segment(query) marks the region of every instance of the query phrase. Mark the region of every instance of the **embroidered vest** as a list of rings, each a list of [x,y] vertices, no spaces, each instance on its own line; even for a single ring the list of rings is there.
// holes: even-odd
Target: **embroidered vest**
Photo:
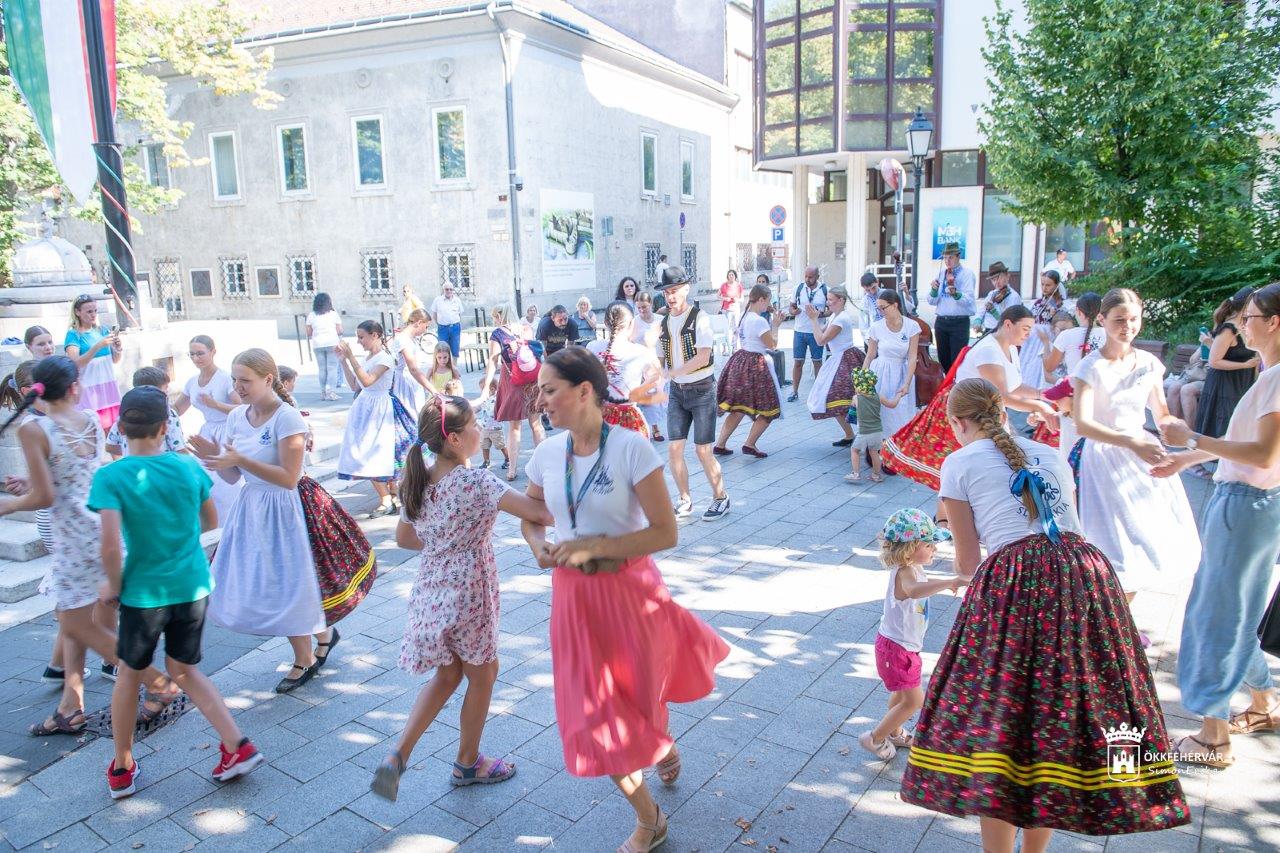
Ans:
[[[696,353],[696,321],[700,310],[695,304],[690,310],[679,332],[680,345],[684,364],[693,359]],[[664,367],[668,369],[674,368],[671,349],[672,341],[669,325],[670,314],[664,316],[659,337]],[[714,363],[714,347],[711,358],[706,368],[712,367]]]

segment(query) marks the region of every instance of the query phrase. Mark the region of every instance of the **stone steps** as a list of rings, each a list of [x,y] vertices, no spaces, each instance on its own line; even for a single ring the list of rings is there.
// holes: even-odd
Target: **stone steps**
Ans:
[[[40,538],[34,521],[20,521],[7,518],[0,520],[0,561],[25,562],[35,560],[48,554]]]
[[[0,603],[7,604],[21,601],[37,594],[40,583],[53,560],[52,556],[46,555],[34,559],[22,561],[0,560]]]

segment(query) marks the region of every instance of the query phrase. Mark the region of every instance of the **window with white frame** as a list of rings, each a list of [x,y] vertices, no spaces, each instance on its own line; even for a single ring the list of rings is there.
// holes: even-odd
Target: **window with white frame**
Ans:
[[[258,297],[277,297],[281,296],[280,281],[280,270],[278,266],[263,266],[255,268],[255,274]]]
[[[382,117],[377,115],[352,117],[352,126],[355,178],[357,188],[364,189],[382,188],[386,186],[386,180]]]
[[[207,269],[191,269],[189,272],[191,291],[193,298],[212,298],[213,292],[211,277],[211,270]]]
[[[158,143],[142,145],[142,155],[145,177],[148,184],[152,186],[167,189],[171,188],[171,179],[167,159],[164,154],[163,145]]]
[[[393,278],[392,259],[390,249],[370,249],[362,252],[362,262],[365,294],[372,296],[392,296]]]
[[[315,255],[300,254],[287,257],[290,282],[290,296],[294,298],[309,298],[315,295],[317,279]]]
[[[278,135],[282,185],[282,191],[286,194],[302,194],[309,191],[308,165],[304,125],[299,124],[278,127]]]
[[[643,247],[644,253],[643,267],[645,272],[645,283],[651,286],[657,284],[657,268],[661,255],[661,245],[658,243],[645,243]]]
[[[681,197],[683,201],[694,201],[694,175],[695,143],[689,140],[681,140],[680,144],[681,162]]]
[[[449,283],[460,293],[474,293],[473,281],[474,265],[474,245],[471,244],[440,246],[441,287]]]
[[[210,161],[213,186],[213,193],[215,200],[231,200],[240,198],[238,167],[238,158],[235,132],[228,131],[209,134]]]
[[[224,298],[233,299],[248,299],[250,295],[247,288],[247,263],[244,257],[224,257],[219,259]]]
[[[436,178],[439,183],[456,183],[465,182],[468,178],[468,170],[466,144],[466,108],[460,105],[449,107],[437,107],[432,110],[433,127],[435,139],[436,161]]]
[[[681,255],[682,265],[685,271],[691,280],[695,282],[699,281],[697,269],[697,255],[696,244],[684,244],[681,248]]]
[[[641,163],[642,193],[657,196],[657,135],[650,132],[642,132],[640,142]]]

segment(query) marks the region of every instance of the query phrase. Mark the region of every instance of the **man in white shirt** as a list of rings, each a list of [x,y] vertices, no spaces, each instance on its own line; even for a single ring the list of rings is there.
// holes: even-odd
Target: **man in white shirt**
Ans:
[[[820,318],[828,316],[826,285],[819,282],[819,272],[816,266],[806,267],[803,283],[795,289],[789,312],[795,320],[793,346],[792,391],[788,398],[789,403],[797,400],[806,357],[811,360],[813,373],[816,378],[820,369],[823,357],[823,347],[816,342],[814,324],[804,310],[805,305],[813,305]]]
[[[692,426],[694,434],[695,450],[713,492],[712,502],[701,518],[705,521],[719,520],[730,510],[730,501],[723,485],[722,470],[713,452],[717,412],[716,390],[713,366],[714,335],[708,316],[687,301],[690,279],[681,266],[667,266],[659,285],[667,301],[668,314],[662,318],[658,342],[659,358],[670,384],[667,417],[671,473],[679,491],[676,517],[687,517],[694,511],[683,449]]]
[[[1059,248],[1056,252],[1054,261],[1046,264],[1043,271],[1053,270],[1058,272],[1060,281],[1065,285],[1076,276],[1076,270],[1067,257],[1067,251],[1063,248]]]
[[[434,299],[430,307],[430,312],[434,317],[438,327],[438,337],[440,341],[448,343],[455,360],[459,357],[460,343],[462,302],[457,296],[452,282],[445,282],[442,294]]]
[[[665,271],[670,267],[667,262],[668,258],[665,254],[659,256],[659,260],[655,267],[655,277],[658,289],[661,290]]]

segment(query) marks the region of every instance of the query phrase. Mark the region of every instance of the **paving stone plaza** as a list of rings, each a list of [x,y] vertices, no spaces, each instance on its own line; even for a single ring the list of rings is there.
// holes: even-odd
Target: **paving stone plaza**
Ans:
[[[21,623],[11,613],[0,642],[0,850],[257,851],[284,849],[435,851],[612,850],[631,832],[633,813],[608,779],[578,779],[565,773],[555,724],[548,632],[551,575],[537,568],[511,519],[504,516],[495,533],[502,588],[501,672],[482,746],[486,754],[513,756],[519,773],[505,784],[454,789],[448,780],[457,740],[458,693],[420,743],[393,805],[368,792],[373,769],[392,746],[423,680],[396,669],[416,556],[394,546],[394,519],[361,521],[379,554],[380,577],[368,600],[339,626],[343,637],[322,675],[289,696],[271,692],[289,657],[284,638],[266,641],[209,628],[203,664],[268,762],[245,778],[222,786],[208,777],[217,756],[217,739],[198,712],[189,714],[139,743],[140,792],[113,803],[101,779],[112,752],[107,739],[31,738],[25,728],[55,705],[57,692],[39,681],[55,630],[49,613]],[[681,522],[679,546],[658,560],[675,597],[716,628],[733,649],[718,671],[716,691],[700,702],[673,707],[672,726],[683,755],[684,771],[674,788],[653,787],[672,824],[667,851],[975,850],[980,846],[978,822],[937,815],[903,803],[897,793],[906,751],[887,764],[862,751],[856,738],[883,714],[888,696],[876,675],[872,649],[887,577],[876,561],[876,537],[887,514],[903,506],[933,507],[933,494],[898,477],[879,485],[844,483],[848,452],[830,447],[836,427],[811,421],[798,402],[763,437],[764,461],[732,456],[724,465],[733,511],[719,523]],[[1156,834],[1105,839],[1056,833],[1051,850],[1215,851],[1280,849],[1280,736],[1235,737],[1237,764],[1229,770],[1183,773],[1182,782],[1193,811],[1193,824]],[[1150,656],[1171,734],[1194,731],[1197,725],[1177,702],[1176,649],[1187,588],[1137,598],[1138,623],[1153,636]],[[946,638],[959,599],[935,595],[925,647],[926,677]],[[331,480],[325,484],[361,519],[374,500],[367,489]],[[111,683],[95,675],[87,683],[89,709],[105,707]],[[300,395],[304,408],[338,415],[346,403],[322,404],[314,393]],[[1196,508],[1207,494],[1204,482],[1186,478]],[[710,496],[696,472],[694,496],[701,510]]]

